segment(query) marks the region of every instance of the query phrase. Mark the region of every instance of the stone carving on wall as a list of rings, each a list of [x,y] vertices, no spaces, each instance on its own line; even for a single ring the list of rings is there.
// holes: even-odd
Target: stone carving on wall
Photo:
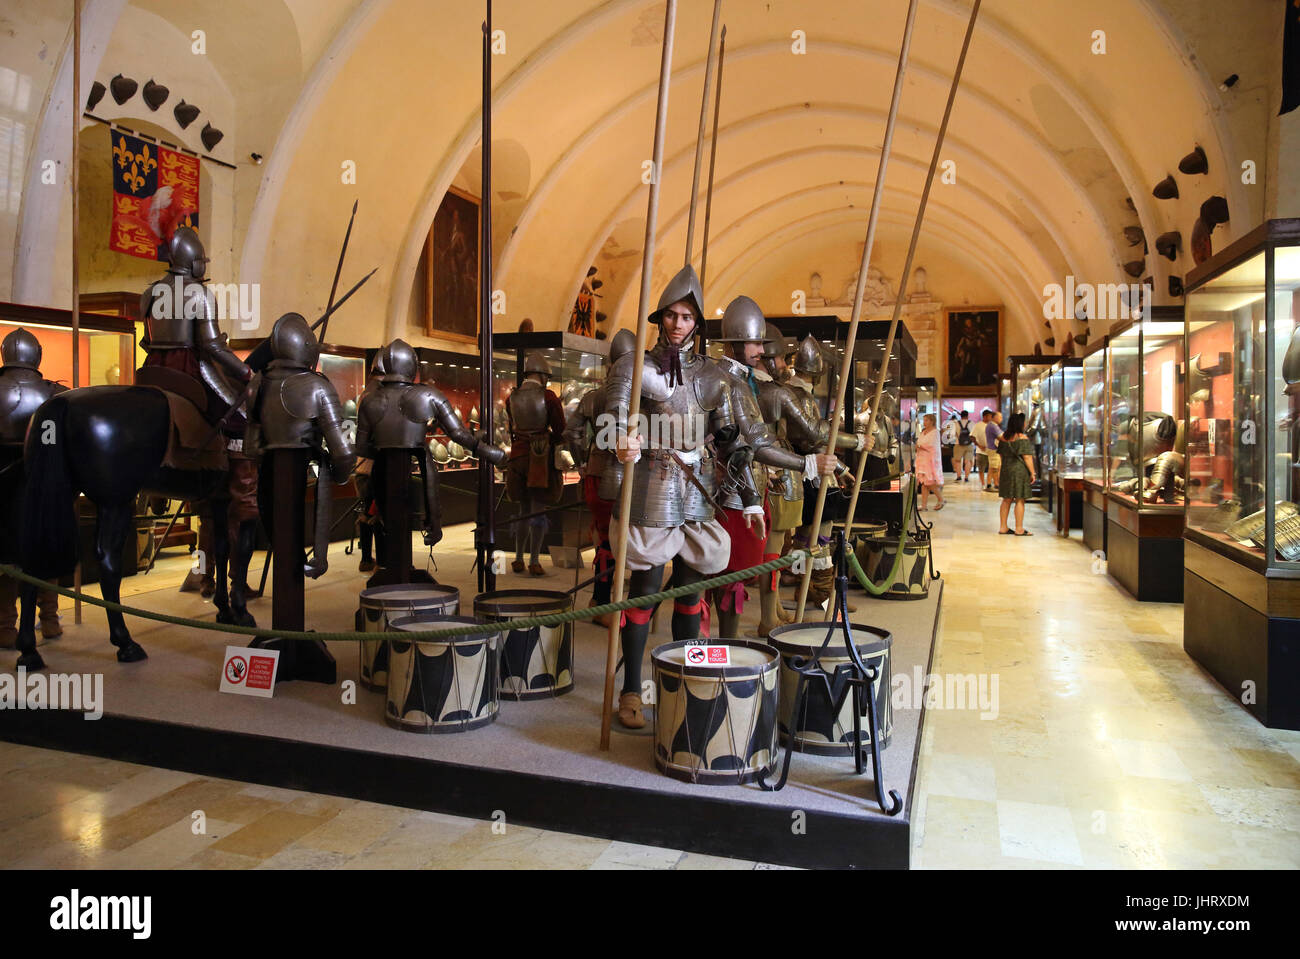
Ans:
[[[922,267],[916,267],[912,272],[911,292],[906,295],[901,312],[902,320],[917,345],[917,376],[938,376],[941,345],[941,322],[944,305],[928,291],[928,272]],[[888,319],[892,315],[897,295],[892,280],[876,267],[870,267],[864,292],[863,319]],[[821,296],[822,276],[818,271],[811,274],[809,286],[812,293],[807,300],[808,308],[821,307],[845,320],[850,318],[858,277],[856,269],[844,285],[842,294],[834,300],[826,300]]]

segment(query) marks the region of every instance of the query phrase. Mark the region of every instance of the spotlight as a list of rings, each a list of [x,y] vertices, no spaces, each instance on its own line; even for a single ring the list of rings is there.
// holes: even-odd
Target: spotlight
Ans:
[[[1219,87],[1219,91],[1226,91],[1237,83],[1239,78],[1237,74],[1234,73],[1223,80]]]
[[[258,153],[254,152],[249,155],[254,164],[261,165],[263,160],[263,156]]]

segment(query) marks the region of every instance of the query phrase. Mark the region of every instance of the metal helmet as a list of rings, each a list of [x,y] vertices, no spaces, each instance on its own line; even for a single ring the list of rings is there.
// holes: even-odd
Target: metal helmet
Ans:
[[[528,354],[525,358],[523,370],[525,375],[533,373],[543,374],[549,378],[552,374],[551,366],[541,352],[533,352]]]
[[[624,328],[615,333],[610,342],[608,359],[610,367],[623,356],[633,352],[636,346],[636,334],[631,330]]]
[[[766,331],[767,322],[757,303],[747,296],[742,295],[737,297],[726,307],[721,322],[721,336],[716,338],[714,342],[735,343],[755,342],[764,343],[768,342]]]
[[[306,320],[301,314],[291,312],[283,315],[274,324],[270,337],[271,350],[276,359],[290,362],[308,369],[314,368],[319,357],[319,344],[315,335]]]
[[[358,413],[358,405],[355,400],[350,399],[343,403],[342,412],[344,419],[356,420]]]
[[[822,375],[825,371],[826,364],[825,357],[820,345],[812,335],[808,335],[801,343],[796,353],[794,368],[799,374]]]
[[[171,238],[169,245],[169,272],[201,280],[205,274],[208,261],[203,246],[196,232],[191,227],[183,226],[176,229]]]
[[[406,382],[413,382],[418,370],[418,360],[414,348],[401,339],[395,339],[384,349],[383,360],[387,376]]]
[[[42,359],[42,348],[36,337],[27,330],[20,328],[8,334],[0,345],[0,366],[38,370]]]
[[[697,322],[703,317],[703,295],[700,281],[693,267],[688,265],[682,268],[668,283],[661,294],[655,311],[649,318],[650,322],[658,323],[663,310],[675,303],[684,300],[691,303],[696,314]]]

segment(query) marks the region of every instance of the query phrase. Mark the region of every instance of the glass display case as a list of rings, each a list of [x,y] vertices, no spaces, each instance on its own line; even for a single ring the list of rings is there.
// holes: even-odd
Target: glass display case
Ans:
[[[1066,360],[1061,368],[1061,382],[1059,419],[1059,436],[1055,467],[1057,473],[1073,478],[1083,479],[1084,439],[1084,372],[1082,359]]]
[[[1110,391],[1109,368],[1109,337],[1104,335],[1096,340],[1082,358],[1082,455],[1081,522],[1084,546],[1090,550],[1104,552],[1106,548],[1107,520],[1106,488],[1108,460]]]
[[[468,354],[417,347],[421,381],[435,386],[446,398],[464,425],[475,432],[485,428],[479,408],[481,384],[481,364],[477,354]],[[468,451],[450,439],[441,425],[435,422],[427,440],[439,471],[467,471],[474,475],[478,460]],[[503,437],[495,436],[492,440],[493,444],[505,447],[509,445],[509,437],[507,429]],[[476,479],[464,477],[457,478],[472,485],[476,491]]]
[[[1148,317],[1118,322],[1108,333],[1109,407],[1107,414],[1107,571],[1139,601],[1180,602],[1184,591],[1181,577],[1185,487],[1184,372],[1185,340],[1183,307],[1179,306],[1152,307]]]
[[[1109,440],[1109,402],[1108,337],[1102,336],[1083,358],[1082,365],[1083,384],[1082,421],[1082,475],[1085,482],[1104,490],[1107,480],[1107,447]]]
[[[997,377],[998,383],[998,410],[1002,413],[1004,425],[1012,413],[1012,378],[1010,373],[998,373]]]
[[[1036,500],[1044,488],[1045,476],[1042,459],[1045,435],[1043,424],[1043,404],[1046,376],[1060,356],[1011,356],[1011,413],[1023,413],[1025,418],[1024,432],[1034,446],[1036,480],[1032,488]],[[1004,412],[1003,429],[1010,430],[1010,416]]]
[[[129,384],[134,381],[135,359],[135,326],[128,318],[83,312],[80,314],[78,344],[79,386]],[[72,313],[67,310],[0,303],[0,340],[20,327],[29,331],[40,342],[42,349],[41,373],[46,378],[72,387]]]
[[[1300,219],[1267,222],[1194,269],[1187,277],[1186,497],[1184,647],[1234,695],[1249,688],[1241,702],[1267,726],[1300,729],[1300,490],[1297,456],[1300,451]]]
[[[1042,472],[1049,474],[1056,469],[1062,403],[1061,394],[1063,379],[1061,363],[1051,366],[1041,379],[1041,429],[1042,435],[1040,460]]]
[[[1167,508],[1181,511],[1184,504],[1184,458],[1185,440],[1183,398],[1184,321],[1179,308],[1172,314],[1131,323],[1112,335],[1110,435],[1111,439],[1109,489],[1111,495],[1143,508]]]

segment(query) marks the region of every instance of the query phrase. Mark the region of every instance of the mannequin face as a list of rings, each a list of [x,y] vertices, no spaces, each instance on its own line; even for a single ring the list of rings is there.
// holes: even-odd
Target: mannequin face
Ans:
[[[693,334],[696,326],[696,318],[692,307],[689,301],[683,300],[672,304],[662,311],[660,321],[664,339],[674,347],[679,347],[689,340]]]

